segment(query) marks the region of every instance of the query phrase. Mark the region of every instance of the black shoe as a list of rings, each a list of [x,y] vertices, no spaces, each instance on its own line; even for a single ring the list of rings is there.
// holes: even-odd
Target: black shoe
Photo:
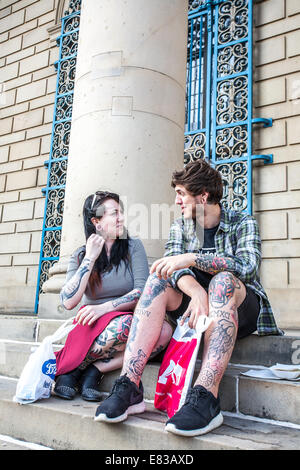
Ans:
[[[143,400],[143,387],[141,382],[138,388],[134,383],[130,381],[128,377],[125,375],[116,380],[111,393],[97,408],[95,416],[95,421],[102,421],[112,423],[117,423],[125,420],[129,414],[135,414],[145,412],[145,404]]]
[[[200,385],[197,385],[188,392],[185,403],[175,415],[167,421],[165,430],[183,436],[195,436],[204,434],[220,426],[223,421],[223,417],[221,413],[219,398],[216,399],[213,394]]]
[[[57,376],[55,385],[54,390],[54,394],[62,398],[70,400],[74,399],[75,396],[78,391],[78,383],[83,371],[77,368],[70,372],[69,373]]]
[[[89,401],[102,401],[104,394],[99,391],[99,386],[104,376],[104,374],[99,371],[93,364],[90,364],[84,371],[82,375],[80,380],[81,392],[81,396],[84,400]]]

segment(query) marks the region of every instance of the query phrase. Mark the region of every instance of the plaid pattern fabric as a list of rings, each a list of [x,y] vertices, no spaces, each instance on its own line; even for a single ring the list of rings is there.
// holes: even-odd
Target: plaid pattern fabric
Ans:
[[[282,335],[283,333],[277,326],[275,321],[270,303],[264,290],[260,282],[259,271],[261,260],[261,242],[258,225],[256,219],[252,216],[231,210],[225,210],[221,204],[221,217],[219,227],[215,236],[215,240],[216,256],[230,258],[234,263],[233,274],[257,293],[260,299],[260,313],[258,318],[257,329],[259,335]],[[164,256],[171,256],[191,252],[198,253],[202,246],[201,236],[197,237],[194,220],[179,218],[171,225],[168,242],[166,243]],[[177,282],[181,276],[188,274],[195,278],[195,275],[191,269],[182,269],[173,273],[170,279],[171,285],[178,291]]]

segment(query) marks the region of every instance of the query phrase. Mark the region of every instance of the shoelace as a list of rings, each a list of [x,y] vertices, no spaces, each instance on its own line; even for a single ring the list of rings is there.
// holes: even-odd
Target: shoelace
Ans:
[[[127,377],[125,376],[123,376],[116,380],[116,381],[113,387],[112,392],[113,393],[115,392],[119,394],[120,393],[124,392],[129,386],[130,385]]]
[[[205,398],[208,396],[208,392],[203,388],[199,389],[193,388],[189,390],[187,395],[186,402],[187,403],[191,404],[192,406],[197,408],[199,399],[204,398]]]

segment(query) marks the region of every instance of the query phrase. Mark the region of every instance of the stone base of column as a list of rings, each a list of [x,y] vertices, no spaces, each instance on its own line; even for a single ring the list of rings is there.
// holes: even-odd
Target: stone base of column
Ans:
[[[60,296],[60,292],[62,287],[65,282],[68,263],[68,259],[62,257],[49,271],[49,278],[43,285],[43,293],[41,293],[39,297],[39,301],[38,316],[41,318],[62,319],[66,319],[71,317],[75,315],[79,307],[79,306],[72,310],[67,310],[61,305]]]
[[[58,319],[62,320],[67,319],[75,315],[74,311],[69,311],[60,306],[60,298],[59,294],[51,293],[52,294],[46,293],[42,293],[39,297],[39,302],[38,317],[46,319]]]

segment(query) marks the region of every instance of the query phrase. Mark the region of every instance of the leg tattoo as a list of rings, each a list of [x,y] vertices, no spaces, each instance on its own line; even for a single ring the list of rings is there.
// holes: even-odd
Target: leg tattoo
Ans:
[[[235,290],[241,288],[240,280],[239,282],[231,273],[227,272],[223,272],[213,277],[213,278],[210,284],[209,289],[210,302],[214,308],[221,308],[228,304],[234,294]]]
[[[100,360],[107,362],[114,358],[116,353],[124,350],[126,342],[127,341],[132,320],[132,315],[121,315],[123,316],[117,317],[110,322],[106,328],[95,340],[88,352],[83,362],[80,366],[80,368],[86,368],[91,363]]]
[[[230,272],[222,272],[215,276],[210,283],[209,292],[209,315],[213,322],[212,326],[205,334],[205,345],[201,371],[196,383],[200,384],[217,395],[219,384],[228,364],[235,343],[238,326],[237,299],[237,289],[241,289],[241,283]]]
[[[159,279],[156,275],[151,275],[153,276],[150,276],[143,292],[138,305],[140,309],[144,308],[149,307],[153,300],[155,298],[160,294],[165,291],[168,286],[168,282],[167,281],[163,279]],[[151,282],[149,282],[150,279]]]
[[[127,367],[131,375],[137,380],[141,377],[142,374],[147,361],[147,357],[143,350],[139,349],[136,356],[133,356],[129,361],[127,365]]]

